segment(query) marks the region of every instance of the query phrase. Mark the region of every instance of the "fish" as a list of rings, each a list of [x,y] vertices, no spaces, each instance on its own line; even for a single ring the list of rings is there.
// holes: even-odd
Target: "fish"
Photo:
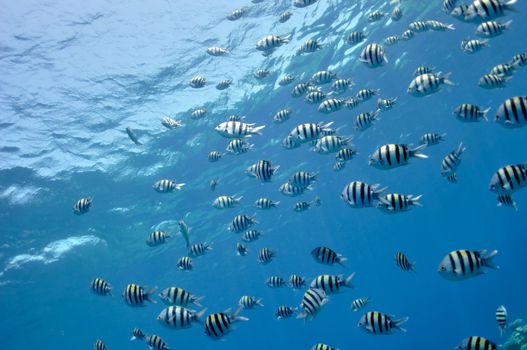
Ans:
[[[281,277],[277,276],[272,276],[267,279],[266,278],[265,284],[268,286],[272,288],[276,288],[285,286],[286,285],[286,281]]]
[[[291,317],[296,312],[297,308],[293,308],[288,306],[278,306],[275,313],[275,317],[278,319],[283,319]]]
[[[282,123],[288,120],[290,117],[292,113],[292,109],[288,108],[278,111],[273,117],[273,121],[276,123]]]
[[[92,205],[93,199],[91,198],[81,198],[74,204],[73,208],[73,212],[77,215],[81,215],[87,213],[90,209]]]
[[[296,186],[292,185],[288,182],[286,182],[279,187],[279,191],[284,195],[292,197],[298,196],[304,193],[305,190],[312,190],[311,186],[304,187],[300,186]]]
[[[216,88],[218,90],[224,90],[228,88],[232,85],[233,81],[234,80],[228,79],[224,79],[226,80],[222,80],[217,83]]]
[[[303,202],[296,202],[293,209],[297,212],[301,212],[306,210],[313,206],[313,205],[320,206],[321,202],[320,198],[317,195],[314,200],[311,202],[301,201]]]
[[[263,197],[258,199],[255,202],[255,206],[260,209],[267,209],[276,208],[280,203],[280,201],[274,201],[268,198]]]
[[[454,281],[462,281],[485,273],[484,267],[495,269],[499,269],[499,266],[494,264],[493,259],[497,254],[497,249],[487,254],[486,250],[479,251],[461,250],[457,250],[449,253],[441,262],[438,269],[438,273],[447,280]]]
[[[261,263],[263,264],[267,264],[271,262],[273,258],[275,258],[277,253],[268,248],[263,248],[259,251],[257,260]]]
[[[446,137],[446,133],[440,133],[442,134],[431,132],[422,135],[420,139],[420,144],[424,144],[428,146],[435,145],[436,145],[445,140]]]
[[[428,74],[423,74],[416,77],[412,80],[406,92],[417,97],[427,96],[438,91],[439,91],[441,85],[447,85],[454,86],[455,84],[449,80],[450,73],[442,75],[438,75],[427,73]]]
[[[212,250],[212,243],[202,242],[204,243],[199,243],[193,244],[189,247],[188,252],[189,256],[194,257],[205,255],[207,252]]]
[[[292,174],[288,180],[288,181],[291,185],[296,186],[303,187],[307,187],[318,180],[318,173],[313,172],[299,171]]]
[[[268,35],[257,41],[256,45],[256,49],[260,51],[266,51],[273,50],[285,44],[289,44],[289,37],[285,36],[284,37],[275,35]]]
[[[126,131],[130,139],[137,145],[142,145],[134,131],[129,127],[128,128],[127,126]]]
[[[221,152],[217,151],[212,151],[208,154],[208,158],[209,162],[216,162],[220,160],[223,156],[223,154]]]
[[[348,259],[337,253],[331,249],[327,247],[323,246],[315,247],[311,252],[311,254],[316,261],[322,264],[327,265],[332,265],[337,264],[342,265]]]
[[[259,126],[255,127],[254,124],[250,124],[238,121],[228,121],[219,124],[215,127],[215,131],[219,133],[221,136],[229,138],[237,138],[250,137],[253,135],[262,135],[261,129],[262,131],[266,126]]]
[[[360,43],[366,39],[368,37],[367,36],[364,32],[358,31],[354,31],[350,33],[349,33],[347,37],[346,38],[347,43],[351,45],[355,45]]]
[[[516,96],[505,100],[498,108],[494,120],[502,126],[508,128],[516,128],[521,127],[527,124],[527,96]]]
[[[285,74],[285,75],[281,77],[278,83],[280,86],[284,86],[288,85],[293,82],[296,78],[296,76],[289,74]]]
[[[479,336],[470,336],[462,341],[461,343],[457,345],[456,350],[495,350],[498,348],[495,343],[483,337]]]
[[[373,22],[378,21],[389,15],[389,13],[387,13],[379,11],[374,11],[370,13],[369,13],[367,17],[368,22],[372,23]]]
[[[312,86],[312,83],[308,82],[306,83],[302,83],[296,84],[293,88],[291,92],[292,97],[298,98],[306,94],[311,86]]]
[[[230,115],[226,117],[226,120],[229,121],[236,121],[241,122],[245,120],[245,116],[235,115]]]
[[[464,103],[454,108],[453,114],[458,120],[466,122],[476,122],[482,119],[487,120],[487,115],[490,110],[490,108],[483,110],[477,105]]]
[[[456,6],[457,0],[442,0],[442,8],[445,13],[449,14],[453,11]]]
[[[455,28],[453,24],[449,24],[440,22],[435,20],[431,20],[427,21],[427,23],[430,27],[431,30],[439,31],[454,30]]]
[[[313,74],[311,78],[311,82],[314,84],[321,85],[330,83],[332,80],[337,78],[337,75],[333,72],[326,70],[322,70]]]
[[[448,153],[443,159],[441,165],[441,174],[444,176],[450,173],[455,172],[461,163],[462,159],[461,158],[462,153],[464,153],[466,149],[461,142],[459,146],[454,150]]]
[[[269,76],[270,72],[268,69],[257,69],[254,73],[254,77],[258,79],[262,79],[268,76]]]
[[[352,160],[356,155],[358,155],[357,151],[353,150],[349,148],[342,148],[336,153],[336,157],[337,161],[341,161],[343,162]]]
[[[233,232],[236,233],[240,233],[246,230],[252,226],[253,225],[258,223],[255,216],[250,217],[246,215],[242,214],[234,217],[229,227],[228,226],[228,230]]]
[[[426,66],[418,66],[415,70],[413,76],[415,77],[426,74],[431,74],[438,75],[434,73],[435,68],[433,68]]]
[[[492,74],[504,77],[508,77],[512,76],[516,68],[516,66],[503,63],[505,64],[499,64],[495,66],[491,69],[490,74]]]
[[[400,6],[396,6],[392,11],[391,13],[391,17],[392,21],[399,21],[402,17],[403,14]]]
[[[318,41],[319,40],[313,39],[309,39],[301,45],[297,51],[297,55],[298,54],[312,53],[323,48],[325,46]]]
[[[137,328],[133,328],[132,332],[132,336],[130,339],[130,341],[137,340],[143,340],[145,339],[145,335],[143,331],[140,329],[136,327]]]
[[[235,155],[238,155],[243,154],[254,148],[254,145],[250,143],[243,139],[232,139],[229,143],[226,149],[228,153]]]
[[[303,8],[314,4],[319,0],[294,0],[293,5],[298,8]]]
[[[91,290],[96,294],[105,296],[106,295],[111,295],[112,288],[111,287],[104,279],[100,278],[95,278],[91,283]]]
[[[526,66],[527,64],[527,54],[525,51],[524,53],[520,53],[513,56],[509,64],[510,65],[516,67]]]
[[[400,326],[409,320],[408,316],[400,319],[394,319],[386,314],[380,312],[374,311],[370,311],[363,315],[358,324],[359,327],[363,329],[372,334],[389,334],[395,329],[405,332],[407,331]]]
[[[198,312],[179,306],[175,305],[171,305],[162,310],[158,315],[157,319],[163,326],[171,328],[180,329],[184,329],[192,327],[192,323],[199,323],[203,322],[200,319],[205,313],[207,309],[206,308]]]
[[[230,332],[232,324],[236,322],[243,321],[248,321],[248,318],[240,316],[238,315],[242,309],[240,308],[232,314],[230,308],[223,312],[211,314],[207,316],[205,323],[205,332],[210,338],[215,339],[219,339],[221,338]]]
[[[193,268],[193,263],[191,258],[187,256],[183,256],[177,261],[176,265],[180,270],[185,271],[191,271]]]
[[[245,295],[240,298],[239,302],[239,306],[244,308],[245,309],[252,309],[256,306],[260,306],[263,307],[262,300],[261,298],[258,299],[254,297],[246,295]]]
[[[379,98],[377,102],[377,108],[381,111],[386,111],[391,110],[394,106],[397,100],[397,97],[393,98],[391,98],[383,99]]]
[[[335,348],[331,346],[324,343],[318,343],[309,349],[312,350],[340,350],[337,348]]]
[[[153,185],[154,190],[160,193],[169,193],[174,192],[177,190],[181,190],[185,183],[176,183],[175,181],[167,179],[163,179],[155,182]]]
[[[352,137],[347,137],[332,135],[324,136],[318,139],[315,144],[314,151],[320,154],[326,154],[338,152],[342,147],[347,146],[351,146]]]
[[[186,290],[182,288],[176,287],[170,287],[162,290],[159,294],[159,298],[163,300],[167,304],[183,306],[184,307],[190,305],[188,304],[193,304],[199,307],[203,307],[199,302],[205,297],[197,296]]]
[[[325,274],[317,276],[310,284],[310,288],[321,289],[327,294],[338,293],[343,287],[348,288],[354,288],[351,282],[355,274],[355,272],[345,278],[341,275],[333,275]]]
[[[378,200],[387,187],[379,189],[379,185],[377,184],[371,185],[367,183],[359,181],[353,181],[345,186],[341,194],[341,199],[345,201],[349,205],[353,208],[359,208],[370,207],[374,206],[374,202]]]
[[[294,274],[292,274],[289,278],[289,286],[294,289],[300,289],[304,287],[306,283],[306,281],[304,277]]]
[[[407,41],[413,38],[415,34],[412,30],[408,29],[401,34],[401,39]]]
[[[411,150],[410,145],[402,144],[386,144],[377,148],[375,152],[369,157],[369,165],[379,169],[383,169],[384,170],[406,165],[408,164],[411,158],[420,158],[425,159],[429,157],[421,152],[427,145],[421,145]]]
[[[107,346],[106,345],[102,340],[98,339],[97,339],[94,344],[93,349],[96,350],[107,350]]]
[[[394,193],[390,193],[392,194],[387,194],[379,198],[379,201],[376,207],[387,213],[396,213],[408,211],[412,206],[423,206],[419,203],[419,199],[421,199],[422,195],[415,196],[413,195],[406,195]]]
[[[207,79],[204,77],[199,75],[194,77],[189,81],[189,86],[193,88],[202,88],[206,86],[207,84]]]
[[[241,199],[244,197],[240,196],[228,196],[224,195],[218,197],[213,201],[212,206],[219,209],[232,208],[237,204],[239,204]]]
[[[305,143],[314,141],[318,139],[324,132],[331,131],[331,126],[333,122],[326,123],[321,122],[317,123],[307,123],[301,124],[294,128],[288,135],[296,139],[301,143]]]
[[[206,49],[207,54],[208,54],[212,56],[223,56],[228,54],[229,52],[229,50],[225,48],[219,47],[210,47]]]
[[[328,96],[326,94],[320,91],[312,91],[308,93],[307,94],[305,98],[306,101],[313,104],[320,103]]]
[[[506,22],[488,21],[482,23],[476,27],[476,34],[482,37],[486,37],[488,38],[497,36],[503,34],[504,31],[510,29],[512,24],[512,20]]]
[[[395,255],[394,260],[397,266],[403,270],[404,271],[409,271],[416,272],[415,267],[415,262],[410,262],[406,255],[405,254],[401,252],[397,252]]]
[[[260,231],[256,230],[247,230],[242,236],[242,240],[249,243],[249,242],[253,242],[259,239],[260,236],[262,236],[262,234]]]
[[[341,93],[346,92],[351,86],[355,85],[352,79],[336,79],[331,85],[331,87],[334,92]]]
[[[358,298],[352,301],[351,307],[354,313],[362,309],[368,305],[371,301],[372,300],[368,297],[360,297],[362,298]]]
[[[470,7],[471,6],[466,4],[462,4],[458,6],[454,6],[454,7],[450,13],[450,15],[464,22],[470,22],[466,19],[466,15],[469,10]]]
[[[271,181],[273,176],[275,175],[279,168],[279,166],[273,166],[270,161],[265,160],[261,160],[254,164],[254,176],[259,180],[262,182],[269,182]]]
[[[123,292],[122,296],[127,304],[133,306],[143,306],[145,301],[148,301],[155,304],[157,302],[152,299],[152,294],[156,291],[157,287],[150,288],[141,286],[136,284],[128,284],[125,288]],[[148,288],[148,292],[144,290]]]
[[[380,89],[362,89],[358,91],[356,95],[356,98],[362,102],[365,102],[372,98],[374,96],[379,94],[380,93]]]
[[[170,238],[170,235],[163,231],[156,230],[152,232],[151,232],[146,240],[146,244],[152,247],[160,245],[165,243],[166,239]]]
[[[228,20],[233,21],[240,19],[243,15],[247,12],[245,8],[240,8],[242,9],[237,9],[232,12],[227,17]]]
[[[497,206],[502,206],[514,208],[517,212],[517,206],[513,198],[510,194],[498,194],[497,197],[497,202],[498,202]]]
[[[285,149],[289,150],[297,148],[301,146],[301,144],[298,139],[290,135],[287,135],[282,141],[282,145]]]
[[[279,21],[280,23],[284,23],[288,21],[292,16],[292,13],[288,11],[284,11],[286,12],[281,13],[279,17]]]
[[[148,335],[145,337],[145,341],[150,350],[170,350],[169,346],[168,345],[160,336],[156,335]]]
[[[461,43],[461,47],[464,52],[469,53],[474,53],[479,51],[485,47],[489,47],[489,40],[485,40],[474,39],[470,40],[462,40]]]
[[[178,221],[178,224],[179,230],[185,240],[187,249],[189,249],[190,243],[190,233],[191,229],[188,226],[183,219],[182,219]]]
[[[492,74],[485,74],[480,78],[478,82],[478,86],[487,89],[502,88],[506,87],[509,77],[505,77],[500,75]]]
[[[465,20],[471,20],[477,17],[484,19],[493,19],[505,15],[505,11],[517,12],[513,6],[518,0],[474,0],[469,7],[465,15]]]
[[[416,33],[423,32],[427,31],[432,30],[432,24],[427,21],[413,21],[415,22],[411,22],[408,26],[408,29]]]
[[[171,118],[171,117],[166,116],[161,119],[161,124],[167,128],[168,129],[175,129],[183,126],[182,121]]]
[[[333,169],[336,171],[342,171],[345,167],[346,163],[343,161],[337,161],[334,166]]]
[[[500,335],[502,336],[507,327],[507,310],[504,305],[500,305],[497,309],[495,313],[495,315],[496,321],[500,331]]]
[[[374,112],[369,112],[361,113],[356,117],[355,124],[355,129],[358,130],[363,131],[367,129],[372,126],[374,122],[379,120],[379,112],[377,111],[372,111]]]
[[[384,45],[389,46],[391,46],[399,42],[400,41],[400,37],[396,35],[391,35],[393,36],[389,36],[384,39]]]
[[[296,318],[303,318],[307,320],[312,319],[318,314],[329,300],[326,294],[323,290],[310,288],[304,293],[302,301],[300,307],[304,310]]]
[[[370,68],[374,68],[379,67],[385,65],[388,61],[384,50],[381,45],[375,43],[371,43],[366,46],[361,52],[359,57],[359,61],[360,61]]]
[[[498,169],[493,175],[490,181],[489,190],[494,192],[498,194],[511,194],[522,188],[527,186],[527,162],[522,164],[513,164],[507,165]]]
[[[236,252],[238,256],[246,256],[248,254],[248,250],[246,246],[238,242],[236,248]]]
[[[322,101],[317,110],[321,113],[327,114],[332,113],[338,111],[344,106],[348,107],[346,108],[351,108],[355,107],[355,103],[357,103],[351,98],[343,99],[335,98],[332,98]]]

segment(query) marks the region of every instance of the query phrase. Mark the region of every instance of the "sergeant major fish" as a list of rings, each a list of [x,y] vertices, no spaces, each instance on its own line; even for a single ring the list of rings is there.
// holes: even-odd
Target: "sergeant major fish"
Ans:
[[[392,193],[380,197],[377,206],[381,210],[386,213],[396,213],[408,211],[412,206],[423,206],[419,203],[419,199],[423,196],[421,195],[415,196],[411,195],[407,195]]]
[[[314,289],[310,288],[305,292],[300,306],[304,310],[296,318],[305,318],[306,320],[313,319],[321,310],[329,300],[329,299],[324,291],[320,289]]]
[[[111,295],[111,291],[112,289],[110,285],[104,280],[101,278],[95,278],[91,283],[91,289],[95,294],[102,295]]]
[[[527,96],[516,96],[511,98],[507,99],[499,106],[494,121],[507,128],[516,128],[521,127],[527,124]]]
[[[486,267],[494,269],[499,269],[499,267],[492,262],[493,258],[499,253],[495,250],[487,254],[486,250],[479,251],[461,250],[456,250],[448,254],[441,262],[438,269],[438,273],[447,280],[454,281],[459,281],[468,279],[485,273],[483,268]]]
[[[400,325],[408,321],[408,317],[400,319],[392,319],[392,317],[380,312],[374,311],[370,311],[365,314],[359,321],[358,326],[362,328],[368,332],[372,334],[389,334],[395,329],[405,332],[407,331]]]
[[[177,190],[181,190],[185,183],[179,183],[179,184],[172,180],[164,179],[163,179],[154,183],[153,187],[155,191],[159,192],[160,193],[168,193],[173,192]]]
[[[235,121],[228,121],[222,123],[215,127],[215,130],[222,136],[229,138],[237,138],[250,137],[255,134],[262,135],[261,130],[265,128],[265,126],[261,126],[255,127],[254,124],[248,124],[243,122]]]
[[[160,245],[165,243],[166,239],[170,238],[170,235],[163,231],[156,230],[152,232],[151,232],[146,240],[146,244],[152,247]]]
[[[236,322],[243,321],[247,321],[248,318],[239,316],[239,314],[242,309],[240,307],[235,313],[231,313],[230,308],[223,312],[211,314],[207,316],[205,323],[205,332],[210,338],[215,339],[219,339],[226,335],[231,329],[232,324]]]
[[[361,52],[359,56],[359,60],[364,63],[367,67],[374,68],[379,67],[385,65],[388,61],[384,50],[381,45],[375,43],[371,43],[366,46]]]
[[[181,307],[182,306],[169,306],[162,310],[157,317],[157,320],[161,322],[164,326],[177,329],[184,329],[192,327],[192,323],[199,323],[203,322],[199,319],[203,316],[207,309],[206,308],[198,312]]]
[[[427,146],[421,145],[413,149],[410,149],[409,145],[403,144],[387,144],[378,148],[369,158],[369,165],[373,166],[379,169],[390,169],[408,164],[410,158],[429,158],[420,152]]]
[[[333,275],[325,274],[317,276],[310,284],[310,288],[316,288],[321,289],[327,294],[335,293],[339,292],[342,287],[350,288],[354,288],[351,282],[355,274],[354,272],[345,278],[341,275]]]
[[[416,77],[412,80],[407,90],[408,93],[414,96],[419,97],[426,96],[439,91],[441,85],[445,84],[453,86],[455,84],[449,80],[450,72],[442,76],[428,73],[427,74],[423,74]]]
[[[149,301],[155,304],[157,302],[151,298],[157,287],[150,288],[148,291],[145,291],[145,287],[135,284],[128,284],[125,288],[123,292],[122,296],[127,304],[133,306],[143,306],[145,301]]]
[[[375,201],[379,200],[380,196],[387,188],[380,189],[378,184],[371,185],[367,183],[359,181],[355,181],[346,185],[343,190],[341,194],[341,199],[345,201],[349,205],[354,208],[372,207]]]
[[[74,204],[73,208],[73,212],[78,215],[84,214],[88,212],[90,209],[92,205],[92,199],[90,198],[81,198]]]
[[[231,208],[238,204],[242,198],[242,196],[237,197],[235,196],[229,196],[223,195],[225,196],[220,196],[215,199],[212,204],[213,207],[220,209]]]
[[[327,265],[332,265],[337,264],[342,265],[348,259],[337,253],[333,250],[327,247],[323,246],[315,247],[311,252],[311,254],[316,261],[322,264]]]
[[[158,296],[162,299],[165,303],[170,304],[182,306],[186,306],[192,303],[193,304],[199,307],[203,306],[199,303],[204,297],[199,297],[189,292],[182,288],[176,287],[169,287],[161,291]]]

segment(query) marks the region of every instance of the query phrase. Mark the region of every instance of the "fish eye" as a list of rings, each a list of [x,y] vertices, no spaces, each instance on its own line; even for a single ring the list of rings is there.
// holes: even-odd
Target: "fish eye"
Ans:
[[[445,266],[441,266],[440,269],[440,271],[445,271],[446,269],[446,267]]]

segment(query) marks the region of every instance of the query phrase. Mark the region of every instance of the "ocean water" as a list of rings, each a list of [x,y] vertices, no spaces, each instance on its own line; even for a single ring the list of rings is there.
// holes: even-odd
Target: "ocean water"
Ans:
[[[133,326],[162,337],[172,349],[308,349],[320,341],[341,349],[452,349],[467,336],[480,335],[501,344],[508,338],[499,334],[494,314],[500,304],[507,306],[510,321],[527,316],[526,231],[527,190],[514,194],[519,210],[497,207],[495,195],[487,190],[491,175],[501,166],[525,162],[526,128],[506,129],[492,121],[498,107],[507,98],[526,95],[527,68],[519,68],[504,89],[485,90],[477,86],[478,79],[496,65],[525,50],[527,4],[522,0],[500,21],[513,20],[511,29],[490,41],[490,46],[470,56],[460,49],[460,40],[474,37],[475,24],[462,22],[442,12],[440,1],[402,0],[403,19],[368,23],[365,16],[373,10],[392,11],[387,1],[320,0],[307,8],[295,8],[289,0],[252,4],[249,0],[93,1],[81,4],[58,0],[3,2],[0,17],[0,327],[2,349],[88,349],[100,338],[112,349],[145,349],[144,342],[129,342]],[[127,306],[120,295],[128,283],[159,287],[180,286],[202,297],[209,313],[237,307],[239,298],[246,294],[262,298],[264,307],[241,312],[249,321],[240,323],[221,341],[210,340],[199,323],[184,331],[165,328],[155,318],[164,306],[162,302],[134,308]],[[356,114],[376,109],[376,97],[352,110],[343,110],[327,115],[289,94],[294,84],[325,68],[357,83],[345,96],[352,96],[361,88],[380,88],[382,98],[397,97],[397,104],[362,134],[353,128]],[[354,287],[336,294],[313,321],[274,319],[277,305],[299,306],[304,290],[270,289],[263,281],[272,274],[287,278],[292,272],[312,279],[321,273],[352,274]],[[333,171],[334,155],[318,155],[307,145],[288,151],[281,146],[282,139],[299,123],[332,121],[341,135],[353,135],[358,155],[340,172]],[[422,206],[392,216],[374,208],[351,209],[339,196],[346,183],[358,180],[390,187],[388,192],[422,195]],[[462,282],[451,282],[438,275],[437,268],[444,256],[455,249],[497,249],[500,269]],[[409,165],[385,171],[368,166],[368,156],[380,145],[388,143],[418,143],[420,135],[430,131],[448,134],[444,143],[423,150],[429,159],[412,159]],[[228,141],[213,130],[229,114],[245,115],[248,122],[266,126],[262,134],[251,137],[254,149],[243,155],[227,155],[213,164],[206,159],[210,150],[224,151]],[[453,31],[419,33],[386,49],[389,63],[373,70],[357,60],[366,43],[379,42],[388,35],[400,35],[413,20],[434,20],[455,24]],[[424,64],[450,74],[455,86],[442,86],[439,92],[420,99],[405,93],[416,67]],[[389,335],[371,335],[356,326],[362,314],[372,309],[400,317],[408,316],[407,333],[396,331]],[[240,235],[226,230],[235,214],[256,214],[264,237],[249,245],[249,254],[242,258],[234,253]],[[179,271],[175,262],[186,253],[185,242],[177,232],[180,218],[191,226],[191,242],[213,242],[213,251],[195,259],[193,272]],[[278,187],[299,169],[318,173],[318,181],[302,197],[290,198],[278,193]],[[455,185],[440,176],[440,162],[461,140],[466,148]],[[452,109],[462,102],[491,108],[488,122],[462,123],[452,116]],[[261,183],[243,172],[248,166],[263,158],[281,167],[270,183]],[[255,42],[267,34],[290,35],[292,40],[267,58],[255,49]],[[309,252],[325,244],[349,259],[340,267],[317,264]],[[155,193],[151,184],[165,178],[187,183],[181,191],[168,194]],[[240,205],[220,211],[210,205],[218,195],[243,195]],[[153,229],[164,229],[173,236],[166,244],[153,248],[144,243]],[[90,291],[90,281],[99,276],[113,286],[112,296],[97,296]],[[326,46],[315,53],[298,56],[295,50],[308,38],[317,38]],[[416,264],[416,273],[400,271],[392,257],[401,250]],[[72,206],[81,197],[93,197],[93,206],[85,215],[73,215]],[[355,29],[369,33],[365,43],[350,47],[344,37]],[[255,209],[254,200],[264,196],[281,202],[278,208],[266,211]],[[322,205],[300,213],[293,211],[295,201],[311,201],[318,194]],[[265,246],[278,253],[269,265],[257,263],[257,251]],[[184,127],[169,131],[159,123],[165,114],[183,121]],[[365,295],[374,301],[364,310],[354,313],[350,307],[352,300]],[[285,107],[293,109],[292,118],[281,124],[272,123],[273,114]],[[188,81],[199,73],[211,82],[203,89],[190,89]],[[211,46],[227,47],[231,52],[225,57],[211,57],[204,52]],[[247,15],[236,21],[225,20],[230,11],[247,6]],[[285,88],[276,82],[286,72],[299,77]],[[209,111],[203,119],[191,120],[190,112],[201,106]],[[231,88],[220,92],[213,87],[221,79],[233,79]],[[272,73],[264,80],[255,80],[253,71],[267,67]],[[133,128],[143,145],[133,144],[124,128]],[[288,9],[294,14],[287,23],[278,23],[278,15]],[[208,186],[213,177],[221,180],[214,193]]]

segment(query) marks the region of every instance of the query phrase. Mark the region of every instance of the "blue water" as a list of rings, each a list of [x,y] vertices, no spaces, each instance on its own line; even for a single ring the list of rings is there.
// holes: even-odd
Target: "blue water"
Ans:
[[[492,121],[497,108],[506,98],[526,94],[527,69],[519,69],[504,89],[484,90],[476,85],[481,75],[525,49],[527,3],[521,0],[503,20],[513,19],[512,29],[491,41],[490,47],[470,56],[459,48],[460,40],[474,36],[474,24],[460,22],[442,12],[440,1],[402,1],[403,17],[398,23],[385,20],[368,25],[365,15],[375,9],[391,11],[392,6],[382,1],[319,0],[317,4],[303,9],[292,8],[291,1],[265,1],[258,5],[245,1],[92,1],[79,5],[60,0],[3,2],[0,17],[0,275],[1,349],[88,349],[100,338],[112,349],[143,349],[145,343],[129,341],[133,326],[160,336],[174,349],[308,349],[319,341],[344,349],[452,349],[467,336],[480,335],[502,343],[494,317],[496,306],[506,305],[511,320],[527,316],[525,270],[527,190],[514,195],[520,211],[496,207],[495,195],[488,191],[489,178],[501,166],[525,161],[526,129],[507,130]],[[120,296],[125,285],[132,282],[161,288],[177,285],[203,297],[209,313],[234,308],[243,294],[261,297],[265,307],[241,313],[251,320],[239,323],[221,342],[208,339],[199,323],[188,330],[164,329],[155,318],[164,306],[160,302],[140,308],[129,308]],[[283,88],[276,83],[283,73],[302,76],[294,83],[307,80],[316,70],[329,69],[356,82],[349,95],[364,87],[381,89],[382,97],[398,97],[397,105],[370,129],[359,135],[353,128],[356,114],[375,109],[375,98],[357,108],[324,115],[300,99],[290,98],[291,85]],[[355,271],[354,288],[330,296],[330,301],[313,321],[273,319],[277,305],[299,306],[304,291],[268,288],[263,281],[272,274],[286,278],[294,272],[311,279],[322,273],[347,274]],[[359,154],[341,173],[333,171],[334,155],[318,155],[306,145],[290,151],[282,148],[281,141],[297,124],[332,120],[342,135],[352,135]],[[394,216],[375,209],[352,209],[339,198],[344,186],[355,179],[384,185],[394,192],[423,195],[422,206]],[[372,43],[403,32],[411,21],[433,19],[455,24],[455,31],[420,33],[387,49],[389,63],[382,68],[368,69],[356,59],[365,44],[350,47],[343,39],[352,30],[366,30]],[[435,273],[442,258],[454,249],[497,249],[500,269],[462,282],[449,282]],[[425,151],[430,159],[411,159],[411,165],[383,172],[368,165],[368,155],[384,143],[418,143],[419,136],[428,131],[447,133],[446,141]],[[231,114],[247,115],[247,121],[266,126],[262,136],[251,137],[255,149],[241,156],[224,156],[219,162],[209,163],[206,155],[213,150],[223,151],[229,141],[215,133],[214,127]],[[213,242],[213,251],[194,260],[194,272],[178,271],[176,261],[187,252],[180,235],[153,249],[143,243],[150,232],[159,227],[174,235],[181,217],[192,227],[191,240]],[[356,327],[362,312],[352,313],[351,300],[364,295],[374,300],[366,310],[376,310],[401,317],[408,316],[407,332],[375,337]],[[415,68],[423,64],[451,74],[455,85],[423,99],[405,93]],[[263,237],[250,245],[247,257],[235,256],[236,235],[226,229],[234,215],[256,213]],[[282,196],[277,188],[297,170],[319,172],[319,182],[299,199]],[[467,146],[455,185],[440,176],[440,161],[462,141]],[[463,101],[490,108],[489,122],[461,123],[452,116],[452,109]],[[254,49],[256,41],[268,34],[292,34],[292,41],[267,59]],[[281,167],[272,182],[263,184],[243,173],[248,166],[263,158]],[[349,258],[344,267],[317,265],[309,251],[324,244]],[[163,177],[187,183],[183,190],[170,194],[156,194],[151,185]],[[214,209],[210,203],[221,194],[244,196],[239,207],[225,210]],[[114,287],[113,296],[95,296],[88,285],[95,276],[104,278]],[[310,55],[296,56],[294,51],[308,38],[320,38],[326,48]],[[396,251],[404,251],[416,264],[417,274],[400,271],[392,260]],[[72,205],[81,197],[94,197],[91,212],[77,217],[71,211]],[[310,200],[319,194],[323,204],[300,214],[291,210],[296,200]],[[282,202],[276,210],[259,211],[252,204],[262,195]],[[278,257],[265,267],[256,261],[258,249],[270,246]],[[272,124],[272,115],[286,106],[294,109],[291,119],[280,125]],[[185,127],[167,131],[159,121],[165,114],[183,120]],[[212,82],[203,89],[190,89],[187,82],[198,73]],[[247,5],[248,15],[233,23],[224,19],[231,11]],[[227,57],[211,57],[204,52],[210,45],[230,48]],[[191,109],[205,107],[210,113],[202,120],[190,120]],[[145,145],[137,147],[129,140],[124,128],[131,127]],[[271,76],[259,82],[251,75],[257,68],[269,68]],[[215,82],[229,78],[235,82],[225,91],[215,90]],[[278,24],[278,15],[288,9],[294,13],[290,21]],[[210,191],[208,182],[217,176],[221,180],[215,192]]]

